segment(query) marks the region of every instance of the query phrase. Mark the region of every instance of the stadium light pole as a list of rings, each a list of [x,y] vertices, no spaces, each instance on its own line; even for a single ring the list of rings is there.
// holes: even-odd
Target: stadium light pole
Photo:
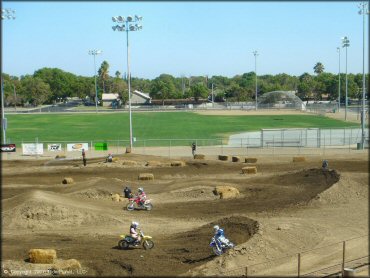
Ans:
[[[129,37],[128,35],[129,31],[138,31],[142,29],[142,25],[138,24],[142,19],[142,17],[140,16],[135,15],[135,17],[129,16],[125,17],[119,16],[113,16],[111,21],[119,23],[121,25],[118,25],[112,26],[113,31],[125,31],[126,33],[127,45],[127,76],[128,84],[129,106],[129,115],[130,135],[130,148],[132,149],[133,144],[132,131],[132,122],[131,99],[131,78],[130,71],[129,48]]]
[[[3,79],[1,76],[1,101],[2,117],[2,121],[3,139],[3,144],[6,144],[6,135],[7,123],[7,119],[5,118],[4,103],[4,88]],[[1,18],[2,20],[7,19],[15,19],[15,10],[9,9],[2,9],[1,14]]]
[[[337,47],[337,51],[339,54],[339,63],[338,78],[338,113],[340,110],[340,105],[341,97],[340,99],[341,89],[341,80],[340,73],[341,75],[340,60],[340,47]]]
[[[346,69],[345,92],[345,120],[347,120],[347,116],[348,98],[348,85],[347,68],[347,49],[350,45],[350,42],[347,36],[343,37],[342,38],[342,47],[345,47],[346,51]]]
[[[258,89],[257,84],[257,56],[259,55],[257,51],[254,51],[253,53],[255,57],[255,73],[256,77],[255,92],[255,107],[256,111],[258,109],[257,94],[257,87]]]
[[[93,55],[94,59],[94,69],[95,85],[95,99],[96,113],[98,113],[98,105],[97,107],[98,101],[98,97],[97,82],[96,65],[96,55],[100,54],[103,52],[100,50],[89,50],[88,54],[91,55]]]
[[[365,73],[365,20],[365,15],[369,15],[369,11],[366,2],[364,2],[359,4],[359,8],[360,8],[359,12],[360,16],[362,13],[363,17],[363,70],[362,99],[362,103],[361,124],[362,134],[361,139],[361,149],[364,149],[365,139],[365,92],[366,88]]]

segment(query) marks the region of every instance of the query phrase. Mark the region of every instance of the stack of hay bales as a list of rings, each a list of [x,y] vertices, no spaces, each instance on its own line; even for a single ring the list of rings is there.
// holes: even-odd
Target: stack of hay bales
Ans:
[[[214,192],[215,195],[219,195],[220,197],[220,199],[226,199],[235,198],[239,196],[240,194],[240,192],[235,188],[231,186],[216,186],[216,187],[213,192]]]
[[[52,264],[57,257],[56,254],[56,250],[52,249],[30,249],[28,254],[29,256],[29,260],[31,263],[48,264]]]
[[[125,198],[116,193],[115,194],[111,194],[112,201],[117,202],[123,202]]]
[[[194,157],[194,159],[204,160],[205,159],[205,155],[201,154],[195,154]]]
[[[293,162],[305,162],[306,160],[306,158],[304,157],[293,157]]]
[[[243,167],[242,170],[243,173],[246,174],[256,174],[257,172],[257,167],[255,166],[246,166],[248,167]]]
[[[128,160],[123,160],[122,163],[122,165],[129,166],[136,166],[137,164],[137,162],[136,161]]]
[[[256,163],[257,162],[257,158],[245,158],[245,163]]]
[[[163,164],[159,161],[151,160],[153,161],[147,161],[146,166],[157,167],[163,166],[161,165]]]
[[[232,162],[239,162],[240,161],[240,157],[238,156],[232,156]]]
[[[229,157],[228,155],[219,155],[218,158],[219,160],[224,161],[228,161]]]
[[[138,179],[141,180],[154,180],[154,175],[151,173],[141,173],[140,175],[139,173]]]
[[[63,179],[62,182],[64,184],[70,184],[74,183],[74,182],[73,178],[67,177]]]
[[[171,164],[171,166],[176,167],[182,167],[186,165],[187,164],[183,161],[172,161]]]
[[[71,271],[79,269],[81,269],[81,265],[79,261],[75,259],[69,259],[67,260],[59,260],[53,265],[52,270],[61,271]]]
[[[67,157],[64,155],[56,155],[55,159],[62,159]]]

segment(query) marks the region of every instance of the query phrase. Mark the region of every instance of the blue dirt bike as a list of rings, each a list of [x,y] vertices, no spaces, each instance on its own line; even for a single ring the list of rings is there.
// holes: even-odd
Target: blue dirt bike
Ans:
[[[210,243],[210,248],[211,246],[213,251],[217,256],[221,255],[229,249],[230,249],[234,248],[234,244],[227,239],[226,238],[222,241],[219,240],[214,237],[212,237],[212,239]]]

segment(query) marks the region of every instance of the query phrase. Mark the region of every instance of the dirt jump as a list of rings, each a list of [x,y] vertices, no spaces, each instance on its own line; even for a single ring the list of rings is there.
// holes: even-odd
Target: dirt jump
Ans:
[[[79,160],[65,159],[2,161],[2,274],[10,276],[24,275],[24,271],[50,270],[50,265],[29,263],[28,250],[35,248],[55,249],[60,260],[76,259],[82,266],[67,274],[95,276],[176,276],[227,275],[227,271],[333,243],[357,236],[368,234],[368,161],[366,156],[341,158],[329,157],[329,170],[321,169],[322,157],[310,157],[302,162],[293,162],[291,157],[263,158],[252,164],[258,171],[253,174],[243,173],[242,168],[248,164],[242,159],[238,162],[209,159],[199,160],[179,157],[173,159],[129,153],[119,156],[113,163],[105,163],[103,158],[91,158],[85,168]],[[117,245],[121,234],[127,234],[131,221],[138,221],[144,233],[153,237],[154,248],[146,251],[140,246],[122,251]],[[151,211],[138,210],[126,211],[128,201],[122,195],[125,186],[129,186],[133,191],[142,186],[154,205]],[[237,246],[219,257],[214,255],[209,245],[216,224],[223,228],[227,237]],[[222,198],[214,191],[217,186],[227,186],[237,189],[235,196]],[[304,265],[307,271],[321,266],[323,262],[307,258]],[[152,174],[152,180],[138,180],[142,173]],[[269,273],[265,268],[263,275],[280,273],[272,267]],[[360,257],[362,250],[353,247],[352,251]],[[360,246],[368,246],[367,238]],[[113,198],[117,193],[122,197]],[[43,275],[52,275],[46,271]]]

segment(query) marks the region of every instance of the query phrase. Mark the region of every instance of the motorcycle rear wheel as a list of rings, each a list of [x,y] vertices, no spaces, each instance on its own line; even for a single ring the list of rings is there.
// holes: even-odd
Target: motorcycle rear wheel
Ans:
[[[119,248],[122,249],[128,249],[129,247],[129,243],[125,240],[120,240],[118,243]]]
[[[150,240],[145,240],[143,243],[143,247],[145,250],[152,249],[154,246],[154,242]]]
[[[133,211],[134,209],[134,205],[132,204],[133,205],[129,204],[127,206],[127,210],[129,211]]]

